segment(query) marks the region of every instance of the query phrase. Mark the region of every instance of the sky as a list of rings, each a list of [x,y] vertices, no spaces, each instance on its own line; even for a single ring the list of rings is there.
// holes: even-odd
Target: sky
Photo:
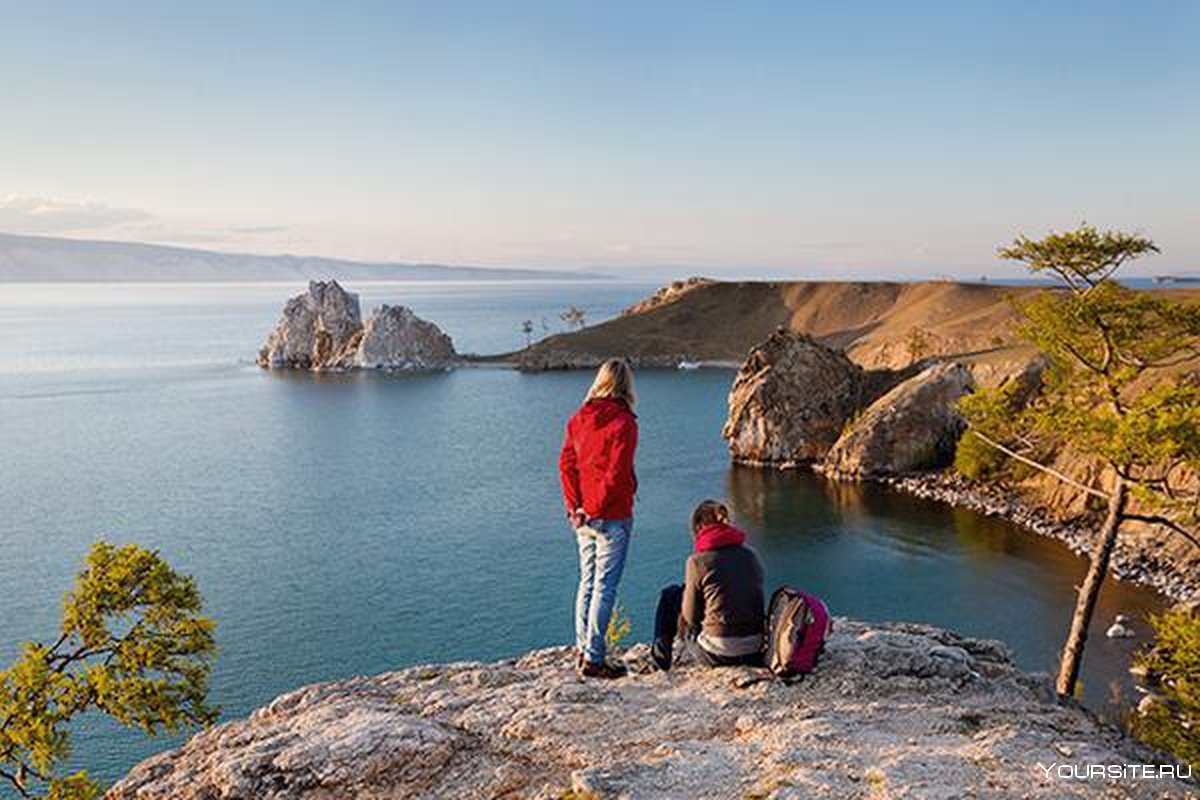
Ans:
[[[632,276],[659,270],[733,276],[862,277],[1017,276],[1015,267],[996,261],[995,248],[1017,235],[1072,227],[1082,222],[1145,233],[1163,248],[1139,273],[1200,273],[1200,2],[1143,0],[892,2],[379,2],[0,2],[0,231],[164,243],[240,252],[311,254],[370,260],[546,267],[607,267]]]

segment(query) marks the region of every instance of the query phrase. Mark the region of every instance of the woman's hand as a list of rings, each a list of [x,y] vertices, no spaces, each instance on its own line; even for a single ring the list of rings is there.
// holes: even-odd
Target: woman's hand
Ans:
[[[587,516],[585,511],[581,508],[577,508],[572,511],[567,511],[567,517],[572,527],[575,529],[582,527],[587,521]]]

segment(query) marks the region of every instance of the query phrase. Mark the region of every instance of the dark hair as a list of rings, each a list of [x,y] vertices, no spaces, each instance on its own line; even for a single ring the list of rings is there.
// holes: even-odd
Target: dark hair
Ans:
[[[691,518],[691,526],[693,534],[709,525],[727,523],[731,517],[728,507],[722,502],[711,499],[707,499],[700,503],[693,512]]]

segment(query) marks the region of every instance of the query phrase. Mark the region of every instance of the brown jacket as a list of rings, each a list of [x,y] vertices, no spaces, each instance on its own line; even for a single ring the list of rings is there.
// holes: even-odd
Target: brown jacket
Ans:
[[[686,628],[693,635],[701,633],[711,640],[735,639],[763,634],[764,628],[763,566],[754,551],[744,545],[738,544],[694,553],[687,559],[682,610]]]

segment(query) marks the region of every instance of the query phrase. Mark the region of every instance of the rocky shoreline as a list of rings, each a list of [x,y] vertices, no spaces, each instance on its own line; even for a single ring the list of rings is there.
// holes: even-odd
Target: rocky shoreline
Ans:
[[[247,718],[222,724],[138,765],[105,795],[110,800],[300,800],[420,798],[463,798],[632,800],[877,798],[1198,798],[1196,784],[1165,775],[1192,774],[1074,704],[1057,702],[1048,676],[1019,671],[1003,643],[968,638],[926,625],[863,622],[838,618],[818,670],[797,683],[783,683],[760,668],[707,669],[683,660],[669,673],[648,670],[647,646],[637,644],[624,655],[634,672],[618,681],[582,681],[574,675],[572,648],[556,647],[489,664],[472,662],[411,667],[397,672],[309,686],[280,697]],[[1152,764],[1157,776],[1074,778],[1090,764]]]
[[[930,499],[1005,519],[1035,534],[1061,541],[1077,554],[1089,557],[1096,530],[1095,524],[1085,520],[1059,521],[1046,510],[1024,501],[1012,489],[999,485],[974,482],[953,473],[939,472],[877,479],[883,485],[921,498]],[[1156,558],[1150,553],[1132,548],[1123,540],[1118,540],[1110,566],[1110,574],[1119,580],[1145,585],[1178,602],[1200,601],[1200,587],[1169,560]]]

